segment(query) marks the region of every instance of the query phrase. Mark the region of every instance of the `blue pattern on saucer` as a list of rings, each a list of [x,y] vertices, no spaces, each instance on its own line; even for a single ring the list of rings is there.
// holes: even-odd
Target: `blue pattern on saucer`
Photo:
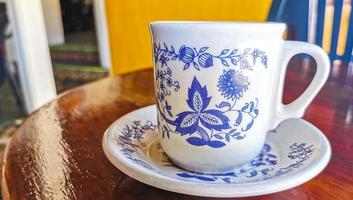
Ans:
[[[279,162],[278,157],[272,150],[273,147],[269,144],[265,144],[260,154],[250,162],[239,168],[227,173],[209,174],[205,174],[190,172],[179,168],[175,166],[166,158],[162,163],[163,167],[168,167],[177,168],[175,175],[175,178],[181,179],[186,181],[197,182],[220,183],[225,184],[238,183],[240,179],[247,179],[249,180],[244,182],[251,182],[270,179],[276,177],[281,176],[301,167],[310,157],[314,151],[314,145],[301,142],[296,142],[288,147],[287,157],[292,161],[286,166],[278,168],[277,166]],[[140,149],[149,144],[144,144],[144,134],[148,132],[153,134],[157,137],[156,127],[158,127],[150,121],[142,121],[138,120],[132,122],[124,127],[117,138],[117,144],[121,146],[121,151],[125,157],[134,163],[148,170],[152,170],[156,173],[162,173],[161,170],[147,159],[141,159],[145,157]],[[162,156],[166,155],[162,152]]]

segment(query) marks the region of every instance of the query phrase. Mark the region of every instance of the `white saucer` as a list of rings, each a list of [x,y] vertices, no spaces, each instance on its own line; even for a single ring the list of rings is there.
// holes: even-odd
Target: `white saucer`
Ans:
[[[260,155],[251,162],[228,173],[220,174],[199,174],[190,172],[179,168],[170,162],[157,141],[156,122],[156,107],[152,105],[132,112],[122,117],[112,124],[107,130],[104,135],[103,142],[103,148],[106,155],[112,164],[131,177],[142,182],[162,189],[180,193],[200,196],[219,197],[240,197],[262,195],[276,192],[288,189],[299,185],[311,179],[320,173],[328,163],[331,155],[331,149],[328,141],[321,131],[306,121],[301,119],[293,119],[282,122],[277,129],[268,133],[266,143]]]

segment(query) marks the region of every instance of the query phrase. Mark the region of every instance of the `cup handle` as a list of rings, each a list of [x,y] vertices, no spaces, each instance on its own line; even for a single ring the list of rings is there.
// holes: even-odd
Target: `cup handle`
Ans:
[[[286,119],[291,118],[300,118],[303,116],[306,109],[311,102],[321,89],[328,78],[330,71],[330,61],[326,53],[319,47],[313,44],[308,43],[304,42],[294,41],[284,41],[282,52],[282,58],[280,62],[280,66],[281,68],[279,78],[279,84],[276,92],[277,96],[275,99],[275,105],[277,106],[273,122],[272,128],[277,127],[280,122]],[[284,105],[282,101],[284,85],[284,82],[287,66],[291,58],[296,55],[302,53],[304,53],[312,56],[316,62],[317,66],[316,72],[313,79],[307,89],[298,98],[288,105]]]

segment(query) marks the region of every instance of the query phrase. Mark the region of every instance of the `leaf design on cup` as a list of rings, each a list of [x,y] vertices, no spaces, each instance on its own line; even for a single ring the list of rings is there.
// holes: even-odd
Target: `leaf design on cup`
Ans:
[[[193,143],[198,146],[207,145],[220,146],[220,144],[209,141],[203,137],[203,128],[199,125],[201,124],[207,129],[220,131],[224,129],[230,129],[228,117],[218,110],[212,109],[207,109],[211,101],[211,97],[207,97],[209,96],[205,85],[203,88],[195,76],[191,86],[188,90],[188,96],[187,103],[191,111],[185,111],[177,114],[176,125],[176,131],[182,134],[180,135],[192,134],[196,132],[202,137],[197,139],[195,138],[191,139],[190,137],[187,141],[190,143]],[[202,139],[202,142],[198,139]]]

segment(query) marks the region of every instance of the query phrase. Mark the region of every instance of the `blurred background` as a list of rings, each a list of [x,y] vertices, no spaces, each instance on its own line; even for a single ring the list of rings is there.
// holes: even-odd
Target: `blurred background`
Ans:
[[[22,119],[61,93],[71,88],[109,76],[117,75],[152,67],[152,62],[148,22],[155,20],[201,20],[224,21],[255,21],[260,22],[273,21],[287,23],[288,27],[284,39],[307,41],[321,46],[330,56],[332,63],[331,79],[343,80],[341,84],[352,86],[352,65],[353,25],[351,10],[352,0],[346,0],[216,0],[181,0],[173,1],[151,0],[0,0],[0,143],[6,143],[8,137],[22,121]],[[300,55],[301,68],[297,69],[302,76],[309,76],[313,72],[311,58]]]

